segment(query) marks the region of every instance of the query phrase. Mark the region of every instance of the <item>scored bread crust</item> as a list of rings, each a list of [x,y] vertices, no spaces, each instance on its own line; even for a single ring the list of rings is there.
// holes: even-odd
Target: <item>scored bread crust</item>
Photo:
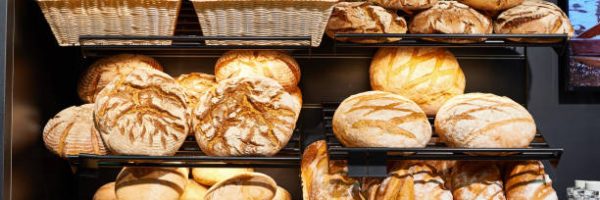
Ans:
[[[125,76],[134,70],[141,68],[163,70],[162,66],[154,59],[148,56],[132,54],[121,54],[112,56],[101,59],[92,64],[84,74],[78,84],[78,95],[85,103],[93,103],[98,93],[108,84],[117,77]]]
[[[527,0],[520,5],[502,12],[497,18],[494,24],[494,31],[499,34],[566,34],[569,36],[574,36],[574,29],[568,17],[559,7],[552,3],[544,1],[532,0]],[[529,38],[525,39],[521,38],[508,38],[509,40],[519,42],[536,42],[540,43],[551,42],[557,42],[557,40],[547,39],[541,39]]]
[[[139,69],[132,72],[127,77],[119,77],[109,84],[99,93],[95,107],[94,114],[96,125],[100,132],[103,140],[107,147],[115,154],[136,155],[174,155],[184,142],[189,130],[189,111],[187,107],[184,89],[170,76],[158,70],[146,69]]]
[[[381,6],[388,9],[403,10],[421,10],[429,8],[433,6],[439,0],[370,0],[368,1],[376,3]]]
[[[409,29],[411,33],[420,34],[491,34],[493,30],[491,19],[466,5],[455,1],[438,1],[433,7],[418,14],[413,18],[410,24]],[[466,39],[451,39],[429,38],[422,38],[426,40],[453,43],[468,43],[484,41],[486,38]]]
[[[209,91],[217,85],[216,80],[214,75],[207,74],[203,73],[194,72],[186,74],[182,74],[175,79],[185,90],[186,94],[188,98],[188,104],[191,106],[195,105],[199,99],[204,93]]]
[[[296,122],[297,116],[296,109],[297,104],[292,96],[288,93],[273,79],[262,77],[236,77],[219,82],[218,86],[210,92],[205,94],[198,105],[194,110],[193,121],[196,139],[202,151],[208,155],[223,156],[274,155],[287,144],[292,135]]]
[[[277,191],[277,183],[270,177],[262,173],[248,172],[231,177],[216,184],[209,189],[204,197],[205,200],[233,200],[242,199],[265,200],[272,200]]]
[[[43,140],[47,148],[57,155],[64,157],[68,155],[76,155],[84,153],[87,154],[106,155],[108,152],[97,130],[94,125],[93,112],[94,104],[85,104],[81,106],[73,106],[65,109],[60,112],[54,117],[48,121],[43,131]]]
[[[440,109],[435,119],[435,130],[446,144],[453,147],[478,148],[523,148],[528,146],[535,136],[536,130],[536,125],[530,113],[523,107],[509,98],[485,93],[470,93],[457,96],[447,101]]]
[[[456,165],[451,175],[453,195],[455,199],[468,200],[486,199],[491,200],[505,200],[506,198],[504,194],[503,185],[500,169],[498,167],[494,162],[485,162],[463,161]]]
[[[544,167],[542,163],[538,161],[524,161],[514,163],[510,165],[507,174],[506,172],[505,190],[507,199],[516,199],[539,200],[558,200],[556,192],[552,186],[552,181],[549,176],[545,172]]]
[[[377,190],[375,190],[375,194],[371,193],[370,195],[375,200],[387,200],[396,199],[407,200],[411,199],[428,200],[452,200],[453,198],[451,191],[447,190],[443,179],[435,171],[431,166],[420,162],[401,162],[395,164],[388,177],[383,180],[378,186]]]
[[[419,105],[427,115],[434,116],[445,101],[457,95],[464,93],[466,83],[464,74],[458,62],[452,53],[446,49],[442,48],[418,48],[405,47],[401,48],[380,48],[373,58],[370,69],[370,81],[372,89],[390,92],[401,95],[410,99]]]
[[[117,176],[115,183],[115,191],[118,200],[138,200],[142,199],[147,200],[178,200],[183,193],[188,180],[189,170],[188,168],[168,168],[146,167],[124,167]]]
[[[234,50],[227,52],[218,59],[215,66],[215,72],[216,80],[219,82],[229,78],[245,76],[262,76],[276,80],[282,86],[287,89],[291,89],[298,86],[301,76],[299,65],[293,57],[286,53],[281,51],[265,50]]]
[[[471,7],[479,10],[492,11],[500,11],[508,9],[519,5],[525,1],[523,0],[456,0]]]
[[[351,147],[425,147],[431,138],[432,132],[431,126],[425,114],[417,104],[406,98],[399,95],[388,92],[376,91],[370,91],[353,95],[344,100],[336,110],[333,117],[333,130],[335,135],[344,146]]]
[[[399,41],[401,38],[391,38],[387,37],[379,38],[335,38],[336,33],[407,33],[407,21],[402,17],[398,16],[395,12],[387,10],[370,2],[341,2],[336,4],[327,25],[326,34],[330,37],[343,42],[368,43],[378,43]]]

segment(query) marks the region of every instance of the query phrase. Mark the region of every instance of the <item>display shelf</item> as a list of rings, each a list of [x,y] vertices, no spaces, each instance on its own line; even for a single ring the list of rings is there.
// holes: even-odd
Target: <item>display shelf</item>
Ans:
[[[335,160],[347,160],[349,164],[349,172],[350,176],[387,176],[386,165],[388,161],[411,160],[499,160],[507,161],[528,160],[547,160],[556,165],[562,156],[563,149],[552,147],[548,144],[542,134],[538,133],[529,147],[525,148],[455,148],[447,147],[440,139],[438,135],[434,133],[430,141],[425,148],[368,148],[344,147],[337,139],[333,133],[332,126],[332,121],[333,115],[339,103],[323,103],[322,107],[323,121],[330,159]],[[430,121],[433,126],[433,118],[429,118]]]

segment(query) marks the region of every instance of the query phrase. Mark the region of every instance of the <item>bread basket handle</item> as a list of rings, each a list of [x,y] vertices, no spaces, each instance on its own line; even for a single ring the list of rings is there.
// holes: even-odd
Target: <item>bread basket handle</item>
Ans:
[[[600,24],[598,24],[593,27],[585,31],[576,37],[579,38],[592,38],[600,34]]]

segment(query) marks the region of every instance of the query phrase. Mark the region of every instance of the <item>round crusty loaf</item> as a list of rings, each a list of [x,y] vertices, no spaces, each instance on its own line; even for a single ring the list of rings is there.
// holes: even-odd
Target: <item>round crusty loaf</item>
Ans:
[[[292,97],[293,97],[295,104],[295,110],[294,108],[295,113],[298,113],[298,118],[301,111],[303,103],[303,98],[302,93],[299,87],[296,87],[289,90],[287,90]]]
[[[184,191],[185,186],[188,180],[189,170],[188,168],[168,168],[146,167],[124,167],[117,177],[115,188],[117,199],[122,200],[138,200],[142,199],[147,200],[178,200]]]
[[[370,2],[374,2],[383,7],[389,9],[410,11],[411,10],[421,10],[429,8],[433,6],[438,0],[369,0]]]
[[[526,109],[509,98],[497,96],[493,94],[475,93],[470,93],[457,96],[447,101],[439,110],[435,120],[435,130],[446,144],[453,147],[478,148],[520,148],[527,147],[534,138],[536,131],[536,126],[532,117]]]
[[[211,186],[221,181],[242,173],[251,172],[255,171],[251,168],[192,168],[192,175],[195,181],[202,184],[207,186]]]
[[[411,33],[420,34],[435,34],[439,33],[446,34],[491,34],[493,30],[491,19],[466,5],[455,1],[438,1],[433,7],[416,15],[411,21],[409,29]],[[484,41],[486,38],[468,39],[450,39],[428,38],[423,38],[427,40],[454,43],[467,43]]]
[[[272,155],[276,153],[287,144],[293,133],[298,113],[295,112],[297,104],[292,96],[285,91],[277,82],[272,79],[263,77],[238,77],[221,81],[216,88],[203,96],[198,105],[194,110],[193,122],[196,139],[203,152],[209,155],[219,156]]]
[[[83,101],[89,103],[93,103],[98,93],[108,84],[117,77],[124,76],[136,69],[141,68],[163,70],[162,66],[154,59],[150,57],[142,55],[126,54],[121,54],[101,59],[92,64],[89,68],[83,75],[78,85],[78,94]]]
[[[569,36],[573,36],[574,30],[568,17],[559,7],[552,3],[545,1],[527,0],[520,5],[502,12],[497,18],[494,24],[494,32],[501,34],[568,34]],[[540,39],[528,39],[510,38],[510,40],[520,42],[556,42],[556,40]]]
[[[538,161],[524,161],[522,162],[514,163],[508,170],[506,175],[505,190],[507,199],[525,200],[559,200],[556,193],[552,186],[552,181],[549,176],[545,172],[544,167],[542,163]]]
[[[115,191],[115,182],[112,182],[105,184],[99,188],[98,188],[93,197],[93,200],[117,200],[116,194]]]
[[[272,200],[276,193],[277,189],[277,184],[272,178],[264,174],[260,173],[248,172],[250,173],[243,173],[222,181],[211,187],[205,196],[203,200],[235,200],[242,199],[265,200]]]
[[[459,162],[455,167],[451,175],[453,195],[455,199],[468,200],[486,199],[491,200],[505,200],[506,198],[504,194],[503,185],[500,169],[492,162],[473,162],[466,161],[462,162]]]
[[[425,114],[415,103],[399,95],[387,92],[377,91],[370,91],[353,95],[344,100],[337,109],[333,117],[333,129],[334,133],[341,143],[348,147],[424,147],[430,139],[432,132],[430,124]]]
[[[286,53],[281,51],[263,50],[235,50],[233,51],[229,51],[219,58],[215,66],[215,72],[216,80],[219,82],[229,78],[245,76],[262,76],[274,79],[286,89],[291,89],[297,86],[300,80],[301,74],[299,66],[295,59]]]
[[[456,0],[471,7],[479,10],[494,11],[499,11],[504,10],[520,5],[525,0]]]
[[[369,195],[376,197],[373,199],[408,199],[431,200],[452,200],[453,198],[451,191],[445,188],[444,180],[438,175],[432,167],[423,163],[415,162],[398,163],[393,168],[388,177],[382,181],[375,193]]]
[[[182,74],[175,79],[185,90],[186,94],[188,98],[188,104],[191,106],[195,105],[201,96],[215,86],[216,84],[215,76],[213,75],[202,73],[193,72],[188,74]]]
[[[138,155],[173,155],[182,145],[189,130],[188,120],[189,116],[184,89],[170,76],[157,70],[147,69],[139,69],[132,72],[127,76],[117,78],[103,89],[97,96],[94,113],[97,127],[101,134],[102,138],[108,149],[117,154]]]
[[[179,200],[203,200],[203,198],[206,194],[208,190],[205,186],[199,184],[195,181],[189,178],[185,186],[183,194],[180,196]]]
[[[291,194],[285,189],[279,186],[277,186],[277,190],[275,196],[274,195],[273,200],[291,200]]]
[[[46,147],[54,153],[62,157],[66,157],[67,155],[90,154],[103,155],[107,154],[107,150],[102,141],[100,135],[94,125],[93,114],[93,110],[94,104],[86,104],[81,106],[73,106],[63,110],[60,112],[53,118],[48,121],[43,131],[43,139]]]
[[[395,12],[387,10],[381,7],[368,2],[341,2],[336,4],[327,25],[326,34],[330,37],[343,42],[368,43],[373,43],[392,42],[400,40],[400,38],[390,38],[386,37],[380,38],[335,38],[336,33],[407,33],[407,25],[406,20],[402,17],[398,16]]]
[[[410,99],[419,105],[427,115],[434,116],[445,101],[454,96],[464,93],[465,85],[465,77],[459,63],[451,52],[442,48],[418,48],[403,47],[399,48],[381,48],[375,55],[371,64],[370,73],[370,81],[373,90],[387,91],[401,95]]]

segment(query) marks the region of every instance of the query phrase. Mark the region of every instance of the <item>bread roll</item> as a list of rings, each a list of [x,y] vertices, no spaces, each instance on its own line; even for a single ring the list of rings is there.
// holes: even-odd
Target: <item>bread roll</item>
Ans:
[[[559,7],[552,3],[545,1],[531,0],[527,0],[520,5],[502,12],[497,18],[494,24],[494,32],[501,34],[567,34],[570,36],[574,36],[574,30],[568,17]],[[518,42],[557,42],[557,40],[539,39],[529,39],[511,38],[510,40]]]
[[[497,96],[493,94],[475,93],[471,93],[457,96],[447,101],[438,112],[435,121],[435,130],[446,144],[453,147],[478,148],[522,148],[527,147],[534,138],[536,131],[536,126],[532,117],[527,110],[520,105],[509,98]]]
[[[521,4],[525,0],[458,0],[458,1],[471,7],[479,10],[492,11],[499,11],[508,9],[516,6]]]
[[[193,72],[188,74],[182,74],[178,76],[176,80],[185,90],[188,100],[188,104],[192,106],[196,104],[199,99],[204,93],[209,91],[212,88],[216,86],[215,76],[213,75],[202,73]]]
[[[116,194],[115,191],[115,182],[112,182],[105,184],[99,188],[97,190],[93,197],[93,200],[117,200]]]
[[[455,1],[438,1],[433,7],[416,15],[411,21],[409,29],[411,33],[420,34],[435,34],[439,33],[446,34],[491,34],[493,30],[491,19],[466,5]],[[454,43],[467,43],[484,41],[486,38],[468,39],[447,39],[423,38],[427,40]]]
[[[393,169],[388,178],[384,179],[374,196],[374,200],[411,200],[415,199],[424,200],[452,200],[453,198],[452,193],[445,188],[443,179],[435,173],[434,169],[427,165],[422,163],[407,162],[405,163],[399,164]]]
[[[558,200],[557,194],[552,187],[552,182],[548,175],[545,172],[543,164],[538,161],[526,161],[524,162],[518,162],[510,167],[506,175],[505,190],[507,199],[514,200]]]
[[[399,16],[394,12],[385,9],[372,3],[364,2],[339,2],[334,8],[326,29],[326,33],[329,37],[334,38],[336,33],[396,33],[401,34],[407,32],[407,24],[405,19]],[[402,38],[394,38],[382,37],[380,38],[335,38],[336,40],[344,42],[367,43],[378,43],[399,41]]]
[[[374,2],[383,7],[388,9],[401,10],[409,11],[412,10],[421,10],[429,8],[433,6],[437,1],[438,0],[369,0],[370,2]]]
[[[377,91],[370,91],[353,95],[344,100],[337,109],[333,117],[333,130],[335,135],[342,144],[348,147],[425,147],[431,137],[432,133],[431,126],[425,114],[415,103],[399,95],[387,92]]]
[[[186,184],[188,180],[189,168],[168,168],[146,167],[124,167],[117,177],[115,186],[117,199],[122,200],[138,200],[142,199],[147,200],[178,200],[183,193]]]
[[[452,177],[453,195],[455,200],[478,200],[482,199],[491,200],[505,200],[506,198],[504,194],[503,185],[500,169],[492,162],[472,162],[464,161],[458,163],[452,173]]]
[[[202,184],[207,186],[211,186],[223,180],[227,179],[236,175],[248,172],[251,172],[255,171],[251,168],[192,168],[192,174],[195,181]]]
[[[279,186],[277,186],[277,190],[275,195],[273,199],[274,200],[292,200],[291,195],[287,190]]]
[[[48,149],[57,155],[64,157],[70,155],[87,154],[106,155],[108,152],[101,139],[99,134],[94,125],[93,114],[93,110],[94,104],[87,104],[80,106],[73,106],[63,110],[60,112],[53,118],[48,121],[43,131],[43,139],[45,144]]]
[[[205,196],[203,200],[236,200],[241,199],[264,200],[272,200],[276,193],[277,189],[277,183],[270,177],[261,173],[249,172],[251,173],[242,173],[222,181],[211,187]]]
[[[299,66],[295,59],[288,54],[282,51],[260,50],[234,50],[226,53],[218,59],[215,68],[215,72],[216,80],[219,82],[229,78],[245,76],[262,76],[274,79],[286,89],[291,89],[296,88],[301,78],[301,74]]]
[[[142,55],[123,54],[113,56],[104,58],[97,61],[89,67],[87,71],[83,75],[78,85],[78,92],[79,96],[84,102],[89,103],[95,102],[96,95],[107,85],[114,79],[117,77],[125,76],[134,70],[142,68],[162,70],[162,66],[154,59],[150,57]]]
[[[207,192],[208,189],[206,187],[199,184],[195,181],[191,179],[188,179],[187,183],[185,186],[183,194],[180,196],[179,200],[203,200],[204,197]]]
[[[304,200],[328,200],[332,199],[337,200],[360,200],[364,199],[358,192],[358,181],[347,176],[347,165],[341,161],[334,162],[330,162],[328,156],[326,142],[323,140],[319,140],[306,147],[303,154],[301,164],[301,174],[303,197]]]
[[[184,89],[170,76],[157,70],[140,69],[132,72],[127,77],[119,77],[104,88],[97,96],[94,113],[97,127],[101,134],[103,141],[111,152],[116,154],[137,155],[173,155],[181,147],[189,130],[189,111],[187,107]]]
[[[298,114],[295,110],[296,103],[291,95],[286,92],[277,82],[272,79],[261,77],[238,77],[221,81],[216,88],[202,97],[201,102],[194,110],[193,124],[197,142],[205,154],[216,156],[223,156],[274,155],[287,144],[292,135]]]
[[[399,48],[381,48],[375,55],[371,64],[370,73],[370,81],[373,90],[387,91],[401,95],[410,99],[419,105],[427,115],[434,116],[445,101],[457,95],[464,93],[465,85],[465,77],[459,63],[451,52],[443,48],[422,48],[403,47]]]

